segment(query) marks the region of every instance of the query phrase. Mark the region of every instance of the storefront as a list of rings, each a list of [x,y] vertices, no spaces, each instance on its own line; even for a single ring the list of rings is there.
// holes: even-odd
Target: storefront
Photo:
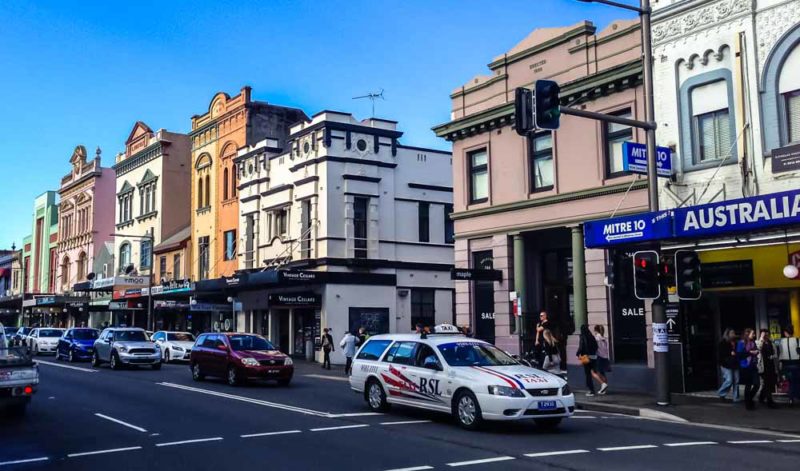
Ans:
[[[199,326],[200,322],[194,322],[191,310],[191,300],[195,290],[195,284],[188,280],[180,280],[163,283],[155,286],[150,290],[153,297],[153,327],[154,331],[164,330],[169,331],[186,331],[191,332]]]

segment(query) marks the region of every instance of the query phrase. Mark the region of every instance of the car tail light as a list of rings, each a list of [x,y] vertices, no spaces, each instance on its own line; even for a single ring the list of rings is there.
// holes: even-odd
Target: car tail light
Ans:
[[[30,395],[33,393],[33,389],[32,386],[28,385],[24,387],[23,392],[26,395]]]

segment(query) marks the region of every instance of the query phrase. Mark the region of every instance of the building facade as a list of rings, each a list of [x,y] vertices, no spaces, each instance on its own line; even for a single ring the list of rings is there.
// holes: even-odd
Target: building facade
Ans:
[[[21,250],[17,250],[13,243],[10,250],[0,250],[0,323],[7,327],[20,325],[22,309],[22,278]]]
[[[154,247],[155,261],[155,278],[157,285],[152,291],[154,302],[155,321],[154,330],[199,331],[199,327],[189,314],[190,298],[194,284],[190,279],[191,261],[193,255],[191,241],[191,226],[188,225]]]
[[[411,331],[418,322],[427,325],[453,321],[453,285],[449,271],[453,267],[452,194],[451,154],[445,152],[402,145],[396,122],[378,119],[357,120],[347,113],[324,111],[292,127],[285,146],[276,139],[268,139],[240,149],[235,161],[240,183],[240,271],[245,287],[235,293],[242,310],[237,323],[264,335],[291,354],[313,358],[322,328],[330,328],[337,341],[347,331],[365,327],[370,334]],[[333,358],[337,363],[345,360],[338,350]]]
[[[57,195],[56,191],[46,191],[35,199],[32,217],[32,233],[23,239],[23,270],[25,299],[23,300],[24,314],[23,321],[25,325],[57,325],[60,315],[55,306],[45,306],[55,294],[58,285],[57,274],[58,213]]]

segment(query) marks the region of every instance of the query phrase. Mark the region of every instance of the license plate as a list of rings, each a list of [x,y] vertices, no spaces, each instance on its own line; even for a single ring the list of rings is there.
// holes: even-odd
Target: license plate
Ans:
[[[541,410],[552,410],[556,409],[556,401],[539,401],[538,405],[538,409]]]
[[[266,371],[270,374],[275,374],[279,373],[279,370],[273,369],[272,370],[268,370]]]

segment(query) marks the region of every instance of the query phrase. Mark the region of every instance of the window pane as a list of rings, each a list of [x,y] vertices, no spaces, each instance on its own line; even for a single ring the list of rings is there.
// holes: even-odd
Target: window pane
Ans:
[[[786,105],[788,122],[787,128],[789,132],[789,142],[796,142],[800,141],[800,89],[786,94]]]
[[[534,138],[534,152],[544,151],[552,148],[552,133],[545,134],[539,135]]]
[[[630,126],[623,125],[614,123],[608,123],[607,128],[609,134],[624,130],[629,130]],[[629,111],[624,113],[614,114],[615,116],[623,118],[632,119],[632,115]]]
[[[619,173],[624,171],[623,162],[623,155],[622,144],[628,138],[618,139],[610,140],[608,144],[608,174],[614,174]]]
[[[543,188],[553,186],[553,160],[551,154],[550,156],[538,157],[534,160],[534,175],[535,179],[534,184],[535,188]]]
[[[472,167],[476,167],[482,165],[486,165],[488,162],[487,155],[486,151],[479,151],[471,154],[471,163]]]
[[[478,200],[488,198],[488,172],[484,170],[485,171],[475,172],[472,175],[472,200]]]
[[[717,151],[716,158],[721,159],[726,158],[731,150],[732,141],[731,140],[732,137],[730,133],[730,118],[727,110],[724,110],[715,114],[716,120],[715,119],[717,142]]]
[[[709,114],[697,117],[698,123],[699,145],[700,149],[699,156],[701,161],[714,160],[716,155],[716,147],[714,131],[714,122],[712,114]]]

